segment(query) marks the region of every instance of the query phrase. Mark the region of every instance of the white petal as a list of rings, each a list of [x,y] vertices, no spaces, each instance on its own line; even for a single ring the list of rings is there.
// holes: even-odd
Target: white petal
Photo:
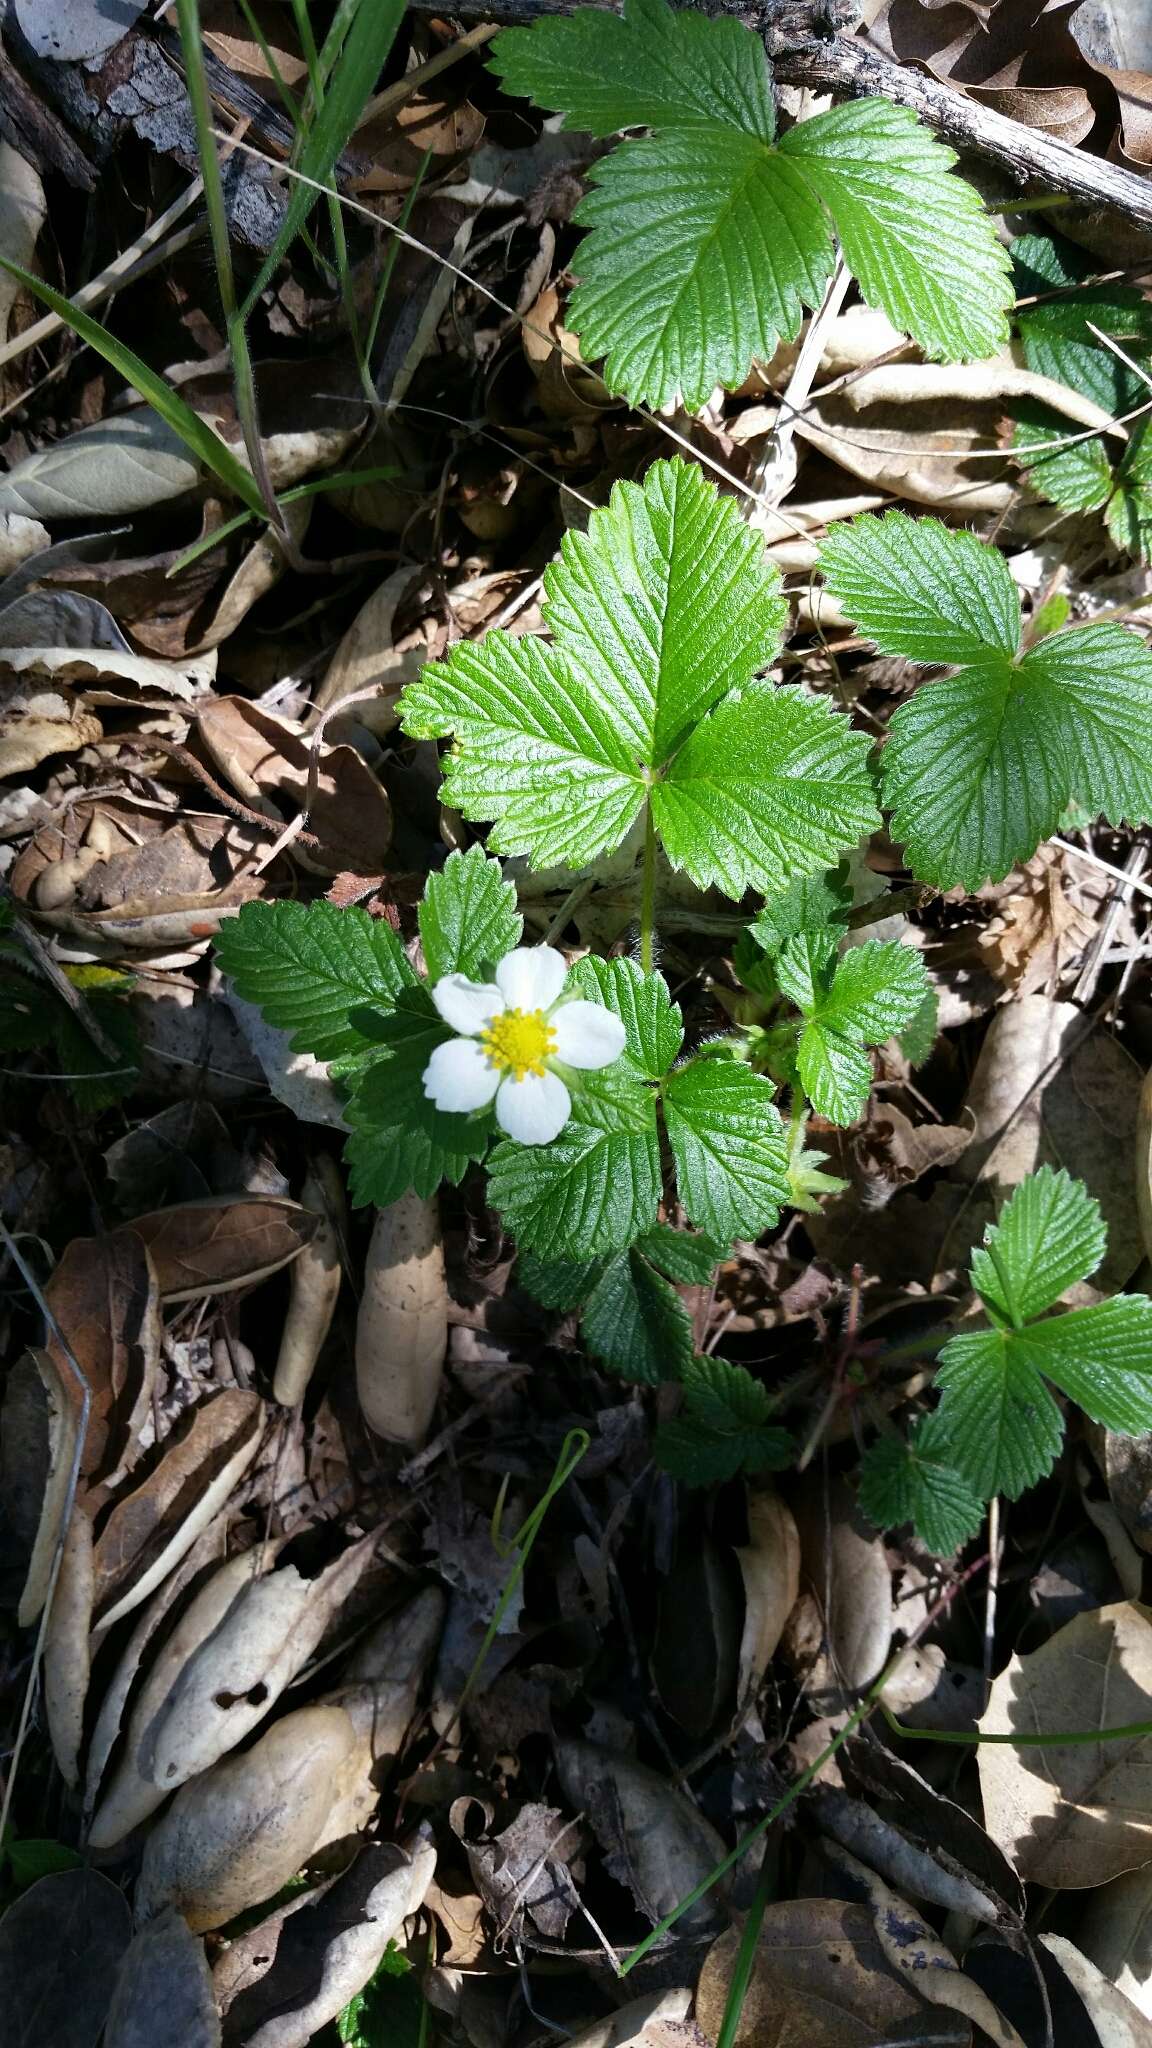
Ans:
[[[500,1072],[488,1060],[481,1046],[471,1039],[458,1038],[442,1044],[433,1052],[422,1077],[424,1092],[439,1110],[454,1113],[471,1112],[491,1102],[500,1084]]]
[[[508,1007],[526,1011],[547,1010],[559,997],[567,975],[567,965],[560,951],[545,945],[532,947],[519,947],[506,954],[496,968],[496,980]]]
[[[433,1002],[444,1021],[454,1030],[467,1037],[475,1037],[485,1028],[491,1018],[505,1010],[505,999],[499,988],[491,984],[479,984],[458,973],[453,973],[439,980],[431,990]]]
[[[547,1071],[539,1076],[528,1074],[521,1080],[506,1078],[500,1086],[496,1102],[496,1121],[511,1138],[524,1145],[540,1145],[549,1143],[559,1135],[569,1118],[571,1107],[569,1091],[557,1075]]]
[[[577,1000],[557,1007],[550,1020],[556,1040],[555,1057],[567,1064],[580,1069],[599,1069],[619,1058],[626,1044],[625,1027],[618,1017],[603,1006],[589,1001]]]

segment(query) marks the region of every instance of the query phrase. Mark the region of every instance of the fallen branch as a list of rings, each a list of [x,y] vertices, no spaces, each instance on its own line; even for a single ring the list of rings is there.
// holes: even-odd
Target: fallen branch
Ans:
[[[1016,189],[1037,185],[1093,211],[1111,213],[1143,229],[1152,230],[1152,181],[996,112],[932,77],[883,57],[854,36],[835,32],[845,13],[838,0],[825,5],[797,4],[794,0],[711,0],[702,11],[738,18],[760,35],[780,81],[846,97],[883,96],[909,109],[943,139],[996,165]],[[565,0],[459,0],[450,10],[457,18],[527,26],[540,17],[571,12]],[[444,15],[443,0],[411,0],[414,12]]]

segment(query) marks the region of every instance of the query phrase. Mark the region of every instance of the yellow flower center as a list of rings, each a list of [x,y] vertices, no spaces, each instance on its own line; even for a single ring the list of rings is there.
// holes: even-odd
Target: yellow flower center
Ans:
[[[503,1071],[510,1071],[517,1082],[522,1081],[526,1073],[543,1076],[545,1059],[556,1050],[557,1038],[542,1010],[526,1011],[510,1009],[495,1017],[481,1034],[480,1041],[491,1064]]]

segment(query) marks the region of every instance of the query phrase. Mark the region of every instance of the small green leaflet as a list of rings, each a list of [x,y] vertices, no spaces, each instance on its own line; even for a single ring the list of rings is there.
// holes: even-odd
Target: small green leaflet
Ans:
[[[546,1262],[527,1254],[520,1262],[520,1283],[545,1306],[566,1309],[582,1306],[582,1335],[588,1352],[628,1380],[653,1384],[678,1376],[694,1355],[689,1316],[668,1279],[685,1284],[706,1284],[725,1249],[709,1239],[658,1225],[628,1250],[607,1260],[566,1264]]]
[[[798,1071],[803,1090],[819,1115],[836,1124],[850,1124],[862,1111],[870,1090],[873,1072],[865,1047],[881,1044],[913,1022],[931,991],[920,955],[902,943],[869,941],[848,949],[835,964],[829,961],[819,933],[783,941],[774,965],[780,990],[801,1009],[804,1019],[798,1046]]]
[[[789,1196],[786,1129],[774,1104],[772,1083],[740,1062],[702,1057],[668,1078],[663,1097],[666,1127],[675,1163],[679,1196],[692,1223],[714,1237],[729,1242],[736,1237],[754,1240],[776,1221]]]
[[[375,1057],[359,1071],[344,1114],[351,1131],[345,1153],[350,1169],[350,1190],[354,1204],[385,1207],[410,1189],[424,1198],[433,1195],[443,1180],[457,1186],[469,1164],[484,1157],[493,1131],[491,1108],[469,1116],[438,1111],[423,1090],[423,1074],[434,1049],[453,1035],[437,1014],[426,990],[422,987],[400,991],[394,1008],[377,1014],[358,1012],[365,1036],[370,1033]]]
[[[681,1369],[685,1403],[681,1414],[658,1428],[654,1447],[657,1461],[669,1474],[695,1487],[727,1480],[743,1469],[752,1472],[781,1469],[790,1462],[795,1446],[789,1432],[770,1423],[772,1404],[764,1387],[743,1368],[716,1356],[697,1356]]]
[[[1053,633],[1022,654],[1019,605],[1006,564],[997,550],[937,522],[896,513],[869,515],[835,528],[820,551],[827,584],[878,649],[924,663],[949,663],[958,673],[923,685],[894,715],[882,759],[883,794],[913,873],[936,886],[975,889],[985,878],[1000,879],[1054,832],[1073,797],[1116,825],[1142,823],[1152,815],[1152,653],[1122,625],[1102,624]]]
[[[451,852],[441,872],[428,877],[419,911],[421,941],[429,982],[433,984],[449,973],[459,972],[474,980],[484,979],[502,956],[519,944],[524,924],[517,911],[515,886],[503,880],[498,862],[488,859],[478,843],[467,850]]]
[[[771,73],[758,38],[732,19],[708,20],[692,9],[673,11],[661,0],[628,0],[623,18],[589,8],[499,35],[492,63],[507,91],[562,110],[570,124],[606,137],[629,127],[655,131],[616,149],[595,165],[576,219],[591,231],[577,255],[578,285],[568,315],[587,357],[604,357],[607,383],[637,403],[702,405],[716,384],[740,385],[756,357],[766,360],[799,330],[804,307],[819,305],[833,267],[837,239],[868,303],[881,307],[932,356],[961,360],[993,353],[1007,335],[1008,263],[974,190],[950,172],[956,157],[931,137],[908,111],[876,98],[847,105],[799,124],[777,142]]]
[[[972,1279],[993,1320],[989,1329],[963,1332],[950,1340],[941,1355],[935,1443],[964,1480],[984,1499],[1001,1492],[1013,1498],[1048,1472],[1063,1440],[1062,1418],[1047,1381],[1074,1400],[1091,1419],[1126,1434],[1152,1429],[1152,1299],[1131,1294],[1036,1322],[1070,1286],[1092,1273],[1104,1251],[1105,1233],[1097,1202],[1068,1173],[1044,1167],[1021,1184],[973,1257]]]
[[[1128,446],[1115,462],[1111,456],[1122,444],[1096,436],[1087,440],[1071,437],[1068,423],[1044,408],[1017,405],[1017,424],[1014,446],[1036,491],[1064,509],[1074,511],[1102,510],[1108,533],[1117,546],[1135,556],[1147,558],[1152,552],[1152,429],[1147,422],[1132,424]],[[1052,453],[1030,453],[1051,446]]]
[[[859,1494],[861,1508],[880,1530],[911,1523],[927,1549],[939,1556],[950,1556],[979,1531],[985,1511],[982,1499],[949,1462],[946,1438],[942,1439],[938,1415],[928,1415],[911,1428],[907,1439],[885,1436],[874,1441],[861,1460]]]
[[[867,766],[869,741],[824,700],[754,680],[777,652],[785,613],[777,575],[731,501],[722,499],[697,468],[678,461],[653,463],[642,486],[617,484],[608,507],[592,514],[586,535],[570,531],[545,579],[545,614],[554,642],[493,632],[480,645],[462,644],[407,686],[400,703],[402,726],[415,738],[456,738],[445,764],[444,798],[471,819],[490,823],[493,851],[526,855],[534,866],[583,865],[621,844],[649,801],[667,856],[700,887],[718,886],[737,898],[751,885],[772,893],[800,873],[820,870],[876,826],[878,815]]]
[[[236,917],[221,925],[216,939],[217,959],[243,999],[258,1005],[269,1022],[292,1033],[292,1048],[328,1061],[364,1051],[365,1035],[348,1021],[352,1010],[377,1006],[391,1009],[402,989],[415,986],[417,978],[392,928],[358,908],[339,909],[327,903],[259,902],[245,905]]]

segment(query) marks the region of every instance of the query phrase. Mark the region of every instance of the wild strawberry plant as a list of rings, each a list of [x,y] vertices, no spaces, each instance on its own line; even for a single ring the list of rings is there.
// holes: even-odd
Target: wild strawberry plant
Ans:
[[[545,638],[494,631],[427,667],[399,701],[404,734],[445,743],[443,800],[487,835],[429,877],[418,913],[419,948],[361,910],[285,902],[248,904],[218,938],[223,969],[293,1044],[327,1062],[344,1089],[352,1194],[363,1205],[432,1194],[483,1165],[490,1204],[519,1249],[521,1280],[546,1308],[580,1312],[586,1350],[607,1368],[639,1382],[681,1381],[684,1409],[657,1437],[666,1469],[693,1484],[786,1463],[792,1446],[761,1383],[723,1358],[700,1358],[680,1288],[705,1285],[728,1250],[841,1187],[806,1141],[810,1115],[850,1125],[867,1103],[875,1047],[898,1035],[913,1062],[931,1050],[936,1008],[917,950],[860,938],[851,859],[886,819],[916,879],[973,890],[1031,856],[1073,802],[1117,825],[1152,819],[1152,654],[1117,623],[1026,633],[1005,558],[971,534],[896,512],[835,527],[820,552],[824,583],[875,648],[935,672],[897,710],[882,749],[826,696],[772,680],[788,610],[759,538],[694,465],[657,461],[566,538],[544,581]],[[631,0],[623,18],[592,9],[498,37],[494,63],[505,84],[600,135],[645,128],[595,166],[570,321],[614,388],[639,401],[702,403],[717,381],[734,384],[821,300],[839,242],[863,291],[932,354],[963,357],[993,350],[1006,334],[1009,268],[980,204],[942,149],[902,110],[872,101],[835,110],[777,137],[769,72],[758,41],[736,23]],[[938,1406],[903,1437],[883,1435],[866,1457],[861,1496],[878,1523],[913,1520],[925,1544],[949,1550],[971,1532],[994,1493],[1015,1494],[1049,1470],[1063,1429],[1052,1387],[1116,1430],[1152,1428],[1152,1302],[1138,1295],[1051,1317],[1059,1296],[1098,1265],[1104,1242],[1096,1204],[1068,1175],[1041,1171],[1016,1192],[972,1264],[985,1322],[951,1338],[940,1358]],[[659,904],[670,877],[743,908],[727,1031],[692,1036],[656,957]],[[636,956],[579,958],[526,942],[510,857],[566,887],[635,856]]]

